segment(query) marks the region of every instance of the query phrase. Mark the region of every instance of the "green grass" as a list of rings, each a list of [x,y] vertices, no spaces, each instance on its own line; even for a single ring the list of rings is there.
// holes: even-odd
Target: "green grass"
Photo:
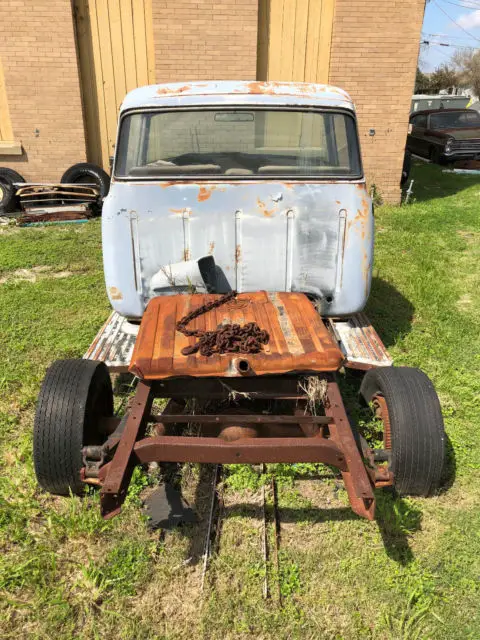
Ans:
[[[367,312],[398,364],[421,367],[433,379],[441,400],[449,442],[444,491],[432,499],[400,499],[387,492],[378,492],[378,522],[362,521],[351,512],[343,486],[327,467],[273,465],[265,478],[244,467],[230,469],[225,491],[225,513],[220,546],[214,553],[203,597],[199,589],[204,522],[161,535],[149,532],[139,509],[139,495],[149,480],[138,472],[123,514],[106,523],[99,516],[98,495],[93,491],[83,500],[55,498],[40,491],[34,479],[31,450],[34,403],[46,367],[56,358],[81,356],[109,311],[103,284],[99,222],[63,228],[0,229],[0,454],[0,638],[236,638],[427,639],[479,638],[480,532],[480,263],[480,180],[443,173],[436,166],[414,165],[414,203],[401,207],[383,206],[376,211],[377,230],[374,281]],[[267,568],[272,599],[261,598],[265,569],[262,564],[260,491],[269,489],[271,475],[277,476],[281,529],[281,549],[278,572],[273,564]],[[208,493],[202,490],[197,468],[189,466],[183,480],[187,496],[196,495],[201,512],[208,510]],[[357,408],[358,379],[350,374],[340,381],[353,418],[364,423],[367,415]],[[282,604],[273,589],[278,580]]]

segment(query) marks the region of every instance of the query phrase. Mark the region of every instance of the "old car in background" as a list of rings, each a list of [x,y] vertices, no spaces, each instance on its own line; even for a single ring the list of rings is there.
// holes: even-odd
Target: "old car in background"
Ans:
[[[438,109],[434,110],[424,110],[411,115],[406,149],[413,154],[430,159],[433,163],[444,164],[460,160],[473,160],[480,159],[480,115],[476,110],[464,109]]]

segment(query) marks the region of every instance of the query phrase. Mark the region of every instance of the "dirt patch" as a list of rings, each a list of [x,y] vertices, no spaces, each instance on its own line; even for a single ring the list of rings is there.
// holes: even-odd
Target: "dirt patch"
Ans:
[[[461,230],[457,230],[457,234],[465,240],[470,243],[478,241],[480,237],[480,234],[476,232],[470,231]]]
[[[459,298],[457,302],[457,306],[461,311],[468,310],[470,307],[472,303],[472,299],[471,295],[467,293],[463,295]]]
[[[37,266],[30,269],[18,269],[0,278],[0,284],[3,284],[11,282],[20,282],[22,281],[34,283],[39,279],[48,278],[64,278],[72,276],[73,272],[65,270],[64,271],[52,272],[52,267],[47,265],[40,265],[42,266]]]

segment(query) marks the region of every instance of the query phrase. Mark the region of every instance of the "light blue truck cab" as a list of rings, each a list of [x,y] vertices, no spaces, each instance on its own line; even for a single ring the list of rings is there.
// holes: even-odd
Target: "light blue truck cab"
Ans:
[[[195,290],[222,293],[232,289],[242,292],[258,291],[303,292],[313,298],[322,316],[346,316],[362,310],[369,295],[373,254],[373,215],[362,167],[354,106],[346,91],[327,85],[278,82],[229,82],[223,81],[168,84],[142,87],[129,93],[122,104],[111,187],[103,207],[102,226],[104,266],[107,291],[113,310],[130,319],[140,319],[151,297]]]

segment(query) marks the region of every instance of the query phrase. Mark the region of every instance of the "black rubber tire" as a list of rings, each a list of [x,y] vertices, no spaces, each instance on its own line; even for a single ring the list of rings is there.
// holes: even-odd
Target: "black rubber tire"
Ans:
[[[13,170],[8,168],[0,167],[0,214],[8,213],[20,208],[18,199],[16,195],[16,188],[14,187],[14,183],[21,182],[25,183],[25,179],[20,174]]]
[[[361,384],[360,393],[368,404],[377,395],[383,396],[387,404],[391,430],[391,469],[394,475],[394,484],[399,494],[425,496],[435,493],[440,485],[445,457],[445,433],[440,404],[432,382],[420,369],[405,367],[382,367],[368,371]]]
[[[405,185],[409,177],[411,169],[412,157],[410,151],[406,150],[405,152],[402,170],[402,174],[400,183],[401,187]]]
[[[79,163],[66,170],[61,179],[61,183],[94,183],[99,187],[100,193],[100,197],[103,198],[107,196],[110,186],[110,176],[100,167],[91,163]]]
[[[441,156],[441,154],[438,148],[434,146],[433,145],[430,149],[429,156],[430,162],[436,164],[441,165],[445,164]]]
[[[33,452],[35,471],[38,482],[46,490],[56,495],[82,494],[85,486],[80,479],[80,472],[83,465],[82,456],[82,446],[102,444],[107,437],[98,430],[98,422],[101,417],[109,417],[113,415],[113,396],[111,380],[106,365],[101,362],[79,359],[57,360],[47,371],[38,397],[34,425]]]

